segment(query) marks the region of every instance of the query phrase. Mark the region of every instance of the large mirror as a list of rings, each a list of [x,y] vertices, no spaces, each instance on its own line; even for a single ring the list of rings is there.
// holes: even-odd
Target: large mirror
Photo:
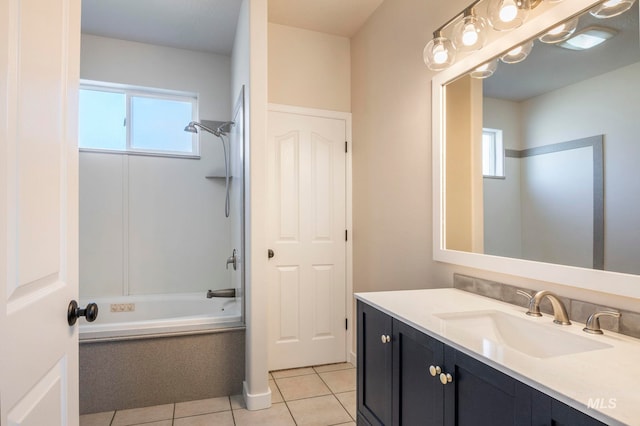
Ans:
[[[640,33],[638,27],[638,4],[620,15],[604,19],[595,17],[588,12],[594,2],[577,2],[561,11],[544,11],[527,32],[493,42],[493,52],[475,54],[434,79],[434,154],[434,179],[436,183],[436,259],[635,297],[640,295],[640,143]],[[570,18],[577,26],[569,42],[543,43],[540,37]],[[523,61],[515,63],[503,55],[523,45],[531,50]],[[474,71],[486,63],[497,67],[491,76]],[[585,49],[599,37],[611,37],[598,45]]]

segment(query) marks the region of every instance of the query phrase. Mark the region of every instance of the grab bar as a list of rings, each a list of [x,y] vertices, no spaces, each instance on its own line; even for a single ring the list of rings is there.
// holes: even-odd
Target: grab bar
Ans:
[[[208,298],[218,297],[223,298],[235,298],[236,296],[236,289],[234,288],[230,288],[228,289],[208,290],[206,296]]]

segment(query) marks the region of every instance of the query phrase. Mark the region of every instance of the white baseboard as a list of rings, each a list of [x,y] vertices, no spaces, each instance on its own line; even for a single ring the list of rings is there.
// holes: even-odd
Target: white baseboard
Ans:
[[[257,394],[250,394],[248,391],[248,386],[245,380],[243,383],[243,395],[247,409],[250,410],[257,410],[266,409],[271,407],[271,391],[268,387],[268,392]]]
[[[348,355],[348,361],[356,367],[357,367],[357,357],[356,353],[352,352],[349,352]]]

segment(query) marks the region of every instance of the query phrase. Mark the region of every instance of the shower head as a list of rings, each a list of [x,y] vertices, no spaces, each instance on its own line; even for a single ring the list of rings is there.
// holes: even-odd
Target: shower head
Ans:
[[[218,129],[214,129],[200,123],[199,122],[191,121],[184,129],[184,131],[192,133],[198,133],[198,128],[199,128],[210,133],[216,135],[214,136],[220,137],[221,133]]]
[[[196,133],[198,132],[197,127],[196,127],[194,122],[190,122],[184,129],[185,132]]]

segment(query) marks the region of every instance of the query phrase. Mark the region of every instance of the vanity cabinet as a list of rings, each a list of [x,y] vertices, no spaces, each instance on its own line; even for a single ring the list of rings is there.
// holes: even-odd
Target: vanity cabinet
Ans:
[[[586,415],[563,404],[509,376],[421,332],[358,300],[357,392],[358,424],[375,426],[386,425],[504,426],[520,425],[549,426],[553,425],[592,426],[603,424]],[[451,376],[451,382],[447,381],[447,375]]]

